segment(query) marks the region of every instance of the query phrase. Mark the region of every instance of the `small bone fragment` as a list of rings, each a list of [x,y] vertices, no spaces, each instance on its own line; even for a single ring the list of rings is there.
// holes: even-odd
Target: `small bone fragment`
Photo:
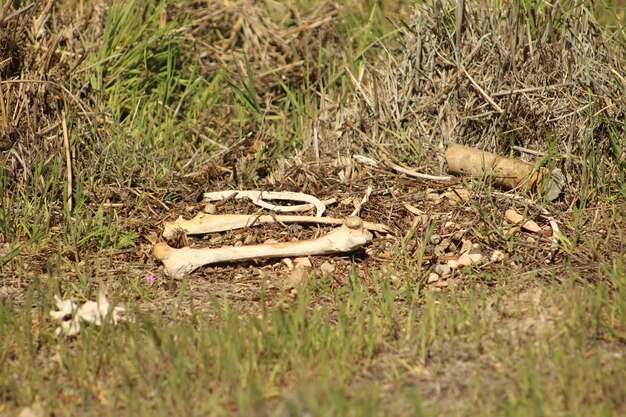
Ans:
[[[300,258],[296,258],[295,261],[295,269],[302,268],[312,268],[312,264],[309,258],[310,257],[302,257]]]
[[[306,216],[290,215],[241,215],[237,214],[213,215],[200,212],[193,218],[189,220],[184,220],[181,215],[177,220],[170,222],[165,222],[164,226],[163,237],[169,239],[176,234],[177,231],[181,230],[189,235],[194,235],[227,231],[249,227],[256,225],[270,223],[302,223],[325,224],[339,225],[343,224],[344,220],[336,218]],[[364,229],[385,233],[390,232],[386,225],[368,222],[364,222]]]
[[[550,226],[552,230],[552,235],[551,233],[550,239],[554,244],[558,244],[559,240],[557,236],[560,234],[560,230],[557,223],[556,222],[553,217],[549,217],[548,220]]]
[[[387,157],[384,154],[382,159],[385,164],[386,165],[393,170],[411,177],[425,180],[440,181],[444,182],[452,180],[452,177],[448,176],[438,176],[427,174],[420,173],[405,167],[399,165],[393,162]]]
[[[355,209],[351,214],[351,216],[358,216],[360,213],[363,207],[369,200],[369,198],[373,190],[373,189],[372,185],[368,186],[365,194],[363,198],[358,204]]]
[[[543,177],[547,174],[547,170],[543,168],[537,169],[532,165],[516,159],[503,157],[477,149],[456,144],[451,144],[447,149],[445,155],[448,166],[448,172],[455,174],[463,174],[475,176],[489,175],[493,177],[494,184],[505,189],[512,189],[520,187],[526,191],[531,192],[535,192],[541,184]]]
[[[280,261],[286,265],[289,271],[293,271],[294,267],[293,261],[289,258],[284,258]]]
[[[249,260],[259,258],[271,258],[298,257],[312,255],[321,255],[350,252],[361,247],[373,239],[372,234],[364,229],[363,221],[358,217],[348,217],[342,226],[326,235],[310,240],[236,247],[230,247],[195,249],[186,247],[179,249],[172,248],[163,242],[156,244],[153,250],[153,255],[163,263],[165,275],[175,277],[181,277],[205,265],[225,262]]]
[[[462,267],[471,265],[472,264],[479,263],[482,259],[482,255],[480,254],[476,254],[464,253],[458,258],[457,263],[458,267]]]
[[[514,224],[518,224],[522,222],[524,219],[524,217],[512,209],[507,209],[505,212],[505,218]]]
[[[297,263],[295,269],[291,273],[289,277],[284,281],[282,285],[283,289],[297,289],[298,287],[302,287],[306,285],[310,272],[310,267],[305,266]]]
[[[326,204],[331,204],[335,202],[335,199],[328,200],[324,203],[315,197],[307,194],[294,192],[275,192],[269,191],[247,190],[237,191],[233,189],[228,191],[221,191],[204,193],[203,202],[210,202],[223,200],[229,198],[234,195],[234,198],[248,198],[255,204],[261,207],[278,212],[294,212],[305,211],[315,207],[317,217],[321,217],[326,209]],[[270,200],[276,200],[299,201],[309,203],[307,204],[288,206],[279,206],[268,203],[263,199]]]
[[[313,267],[308,257],[303,257],[301,258],[295,258],[295,266],[292,271],[290,276],[283,282],[282,287],[284,289],[290,289],[296,292],[298,287],[303,287],[307,284],[310,273],[310,269]]]
[[[478,263],[482,260],[482,254],[475,254],[463,253],[458,259],[454,260],[448,260],[447,265],[452,269],[462,268],[463,267]]]
[[[68,336],[73,336],[79,333],[81,329],[81,322],[85,322],[101,326],[105,317],[111,315],[112,322],[116,325],[121,321],[125,321],[125,315],[126,311],[124,307],[118,306],[112,308],[103,292],[98,292],[97,301],[87,301],[80,307],[70,300],[64,300],[55,295],[55,299],[57,307],[57,311],[50,311],[50,315],[54,320],[58,321],[60,325],[55,332],[56,335],[64,334]]]
[[[505,218],[515,224],[520,225],[522,229],[528,232],[537,233],[542,233],[541,227],[535,222],[531,220],[524,222],[524,217],[518,213],[513,209],[508,209],[505,213]]]
[[[358,162],[367,165],[376,167],[379,163],[377,161],[371,158],[361,155],[353,155],[353,159]]]
[[[416,216],[420,216],[424,214],[424,212],[416,207],[410,204],[405,202],[404,205],[405,208],[411,213]]]

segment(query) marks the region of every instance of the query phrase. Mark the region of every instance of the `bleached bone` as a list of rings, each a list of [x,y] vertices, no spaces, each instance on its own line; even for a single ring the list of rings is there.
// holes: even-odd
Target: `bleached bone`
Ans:
[[[58,321],[60,325],[55,332],[56,335],[64,334],[68,336],[73,336],[79,333],[81,329],[81,322],[91,323],[97,326],[101,326],[105,318],[110,315],[113,324],[117,325],[121,321],[126,321],[126,309],[122,306],[112,307],[108,301],[104,292],[100,291],[97,297],[97,301],[88,301],[79,307],[79,306],[69,299],[64,300],[55,295],[57,310],[50,311],[50,315],[54,320]]]
[[[374,188],[370,185],[367,189],[365,194],[363,198],[356,207],[354,211],[351,214],[351,216],[358,216],[360,213],[363,207],[368,201],[370,196],[371,196],[373,189]]]
[[[350,252],[361,247],[373,239],[372,234],[364,228],[363,220],[358,217],[348,217],[342,226],[327,234],[316,239],[308,240],[233,247],[211,248],[196,249],[187,247],[179,249],[172,248],[163,242],[156,244],[153,250],[153,255],[163,263],[165,274],[172,277],[180,277],[195,270],[204,265],[227,262],[248,260],[260,258],[275,258],[296,257]]]
[[[326,208],[326,204],[331,204],[337,200],[333,199],[323,202],[313,196],[307,194],[294,192],[280,192],[249,190],[230,190],[226,191],[221,191],[204,193],[203,202],[210,202],[223,200],[229,198],[234,195],[234,198],[248,198],[255,204],[261,207],[278,212],[294,212],[305,211],[315,207],[316,209],[316,216],[321,217]],[[306,202],[307,204],[288,206],[283,206],[267,203],[265,200],[280,200]]]
[[[185,220],[181,215],[177,220],[170,222],[165,222],[164,226],[163,237],[168,239],[174,236],[179,229],[189,235],[195,235],[227,231],[249,227],[260,224],[275,223],[301,223],[324,224],[340,225],[344,223],[344,219],[295,215],[256,215],[234,214],[216,215],[200,212],[193,219]],[[388,227],[382,224],[368,222],[364,222],[364,229],[376,231],[383,233],[389,232]]]

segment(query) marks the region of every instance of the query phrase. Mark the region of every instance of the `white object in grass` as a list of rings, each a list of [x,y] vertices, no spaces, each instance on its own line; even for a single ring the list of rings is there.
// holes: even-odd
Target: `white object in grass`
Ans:
[[[273,258],[300,257],[312,255],[321,255],[337,253],[346,253],[358,249],[373,239],[372,233],[365,229],[361,218],[353,216],[347,218],[342,226],[327,234],[316,239],[235,247],[207,248],[196,249],[187,247],[179,249],[173,248],[163,242],[156,244],[153,250],[153,255],[163,263],[165,274],[172,277],[181,277],[205,265],[225,262],[240,261],[262,258]]]
[[[97,326],[101,326],[106,317],[111,316],[112,323],[116,324],[121,321],[125,321],[125,308],[121,306],[112,307],[104,294],[100,291],[96,302],[92,301],[88,301],[79,307],[79,306],[69,299],[63,300],[59,296],[55,296],[57,307],[57,311],[50,311],[50,316],[54,319],[59,322],[60,326],[55,331],[56,336],[62,334],[68,336],[73,336],[79,333],[81,329],[81,323],[86,322]]]

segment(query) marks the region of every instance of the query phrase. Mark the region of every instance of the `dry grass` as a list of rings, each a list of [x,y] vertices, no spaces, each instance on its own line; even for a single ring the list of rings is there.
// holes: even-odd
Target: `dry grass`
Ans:
[[[408,14],[404,2],[334,2],[225,0],[108,2],[96,1],[39,3],[19,10],[6,3],[0,21],[0,416],[32,411],[37,415],[538,415],[621,415],[626,408],[622,387],[626,333],[624,115],[624,34],[607,13],[599,27],[593,10],[565,3],[519,2],[511,14],[505,5],[469,1],[460,24],[451,1],[420,6]],[[149,252],[165,221],[203,209],[196,197],[206,190],[249,188],[297,191],[338,200],[326,213],[337,218],[350,214],[370,186],[374,191],[360,213],[364,219],[390,225],[392,235],[377,234],[371,246],[348,256],[314,258],[309,278],[293,289],[289,261],[259,261],[203,268],[182,279],[167,279]],[[415,180],[352,158],[357,154],[388,158],[437,174],[444,170],[440,151],[452,141],[527,159],[516,146],[545,152],[537,163],[564,170],[568,181],[564,196],[552,204],[497,193],[482,179],[456,179],[451,182]],[[56,294],[82,302],[92,298],[102,288],[114,302],[125,302],[134,321],[122,326],[89,327],[76,338],[56,338],[49,314]],[[179,241],[200,247],[316,237],[328,228],[274,225]],[[513,229],[502,215],[511,206],[545,227],[553,216],[563,233],[559,241]],[[433,278],[431,273],[454,258],[469,240],[486,258],[499,249],[504,257]],[[218,207],[219,212],[257,212],[257,206],[232,200]]]
[[[528,155],[514,150],[516,146],[537,151],[546,155],[541,164],[561,168],[567,177],[567,201],[574,201],[589,188],[600,188],[623,181],[626,117],[626,73],[623,66],[624,49],[611,34],[601,30],[589,10],[566,3],[559,3],[553,7],[546,4],[495,7],[489,2],[468,2],[463,19],[458,21],[454,2],[438,2],[432,7],[422,6],[402,29],[401,54],[389,56],[384,68],[377,62],[368,67],[368,73],[356,85],[355,107],[343,116],[343,122],[333,122],[341,127],[343,142],[371,142],[406,161],[418,165],[428,160],[438,160],[440,164],[431,164],[430,169],[438,174],[443,168],[443,151],[449,143],[461,143],[501,154],[528,159]]]

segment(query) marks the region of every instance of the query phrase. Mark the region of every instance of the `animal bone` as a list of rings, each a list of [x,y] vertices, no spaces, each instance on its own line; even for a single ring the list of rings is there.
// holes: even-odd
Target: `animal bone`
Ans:
[[[122,306],[112,307],[108,301],[104,293],[100,291],[97,297],[97,301],[88,301],[79,307],[79,306],[69,299],[64,300],[55,295],[57,310],[50,311],[50,315],[53,319],[58,321],[60,325],[55,331],[55,335],[64,334],[68,336],[75,336],[81,331],[81,322],[86,322],[101,326],[105,318],[110,315],[113,325],[126,320],[126,309]]]
[[[352,213],[351,216],[358,216],[360,213],[363,207],[368,201],[370,196],[371,196],[373,189],[374,188],[370,185],[367,189],[365,194],[362,200],[358,204],[355,209]]]
[[[165,274],[172,277],[181,277],[205,265],[225,262],[249,260],[259,258],[273,258],[296,257],[350,252],[361,247],[373,239],[372,233],[364,229],[363,221],[358,217],[348,217],[342,226],[327,234],[316,239],[308,240],[234,247],[210,248],[195,249],[187,247],[179,249],[172,248],[163,242],[156,244],[153,250],[153,255],[163,263]]]
[[[334,203],[336,199],[331,199],[323,202],[313,196],[307,194],[294,192],[278,192],[250,190],[234,191],[221,191],[204,193],[203,202],[210,202],[224,200],[232,197],[237,198],[249,198],[255,204],[261,207],[278,212],[290,212],[305,211],[315,207],[317,217],[321,217],[326,208],[326,205]],[[264,199],[271,200],[276,200],[299,201],[309,203],[307,204],[288,206],[280,206],[271,204],[264,201]]]
[[[477,149],[456,144],[450,144],[447,149],[445,155],[448,166],[448,172],[456,174],[467,174],[478,177],[485,175],[493,177],[493,184],[506,189],[521,189],[531,193],[539,191],[543,194],[547,194],[552,200],[558,197],[562,189],[562,173],[556,172],[551,179],[550,172],[545,168],[536,166],[517,159],[504,157]]]
[[[340,225],[344,223],[343,219],[323,217],[318,217],[294,215],[243,215],[235,214],[215,215],[200,212],[192,219],[186,220],[181,216],[176,220],[172,222],[165,222],[164,226],[163,237],[169,239],[175,235],[177,231],[181,230],[189,235],[194,235],[227,231],[237,229],[249,227],[256,225],[270,223],[302,223],[329,224]],[[365,229],[385,233],[390,231],[386,225],[367,222],[363,222]]]

